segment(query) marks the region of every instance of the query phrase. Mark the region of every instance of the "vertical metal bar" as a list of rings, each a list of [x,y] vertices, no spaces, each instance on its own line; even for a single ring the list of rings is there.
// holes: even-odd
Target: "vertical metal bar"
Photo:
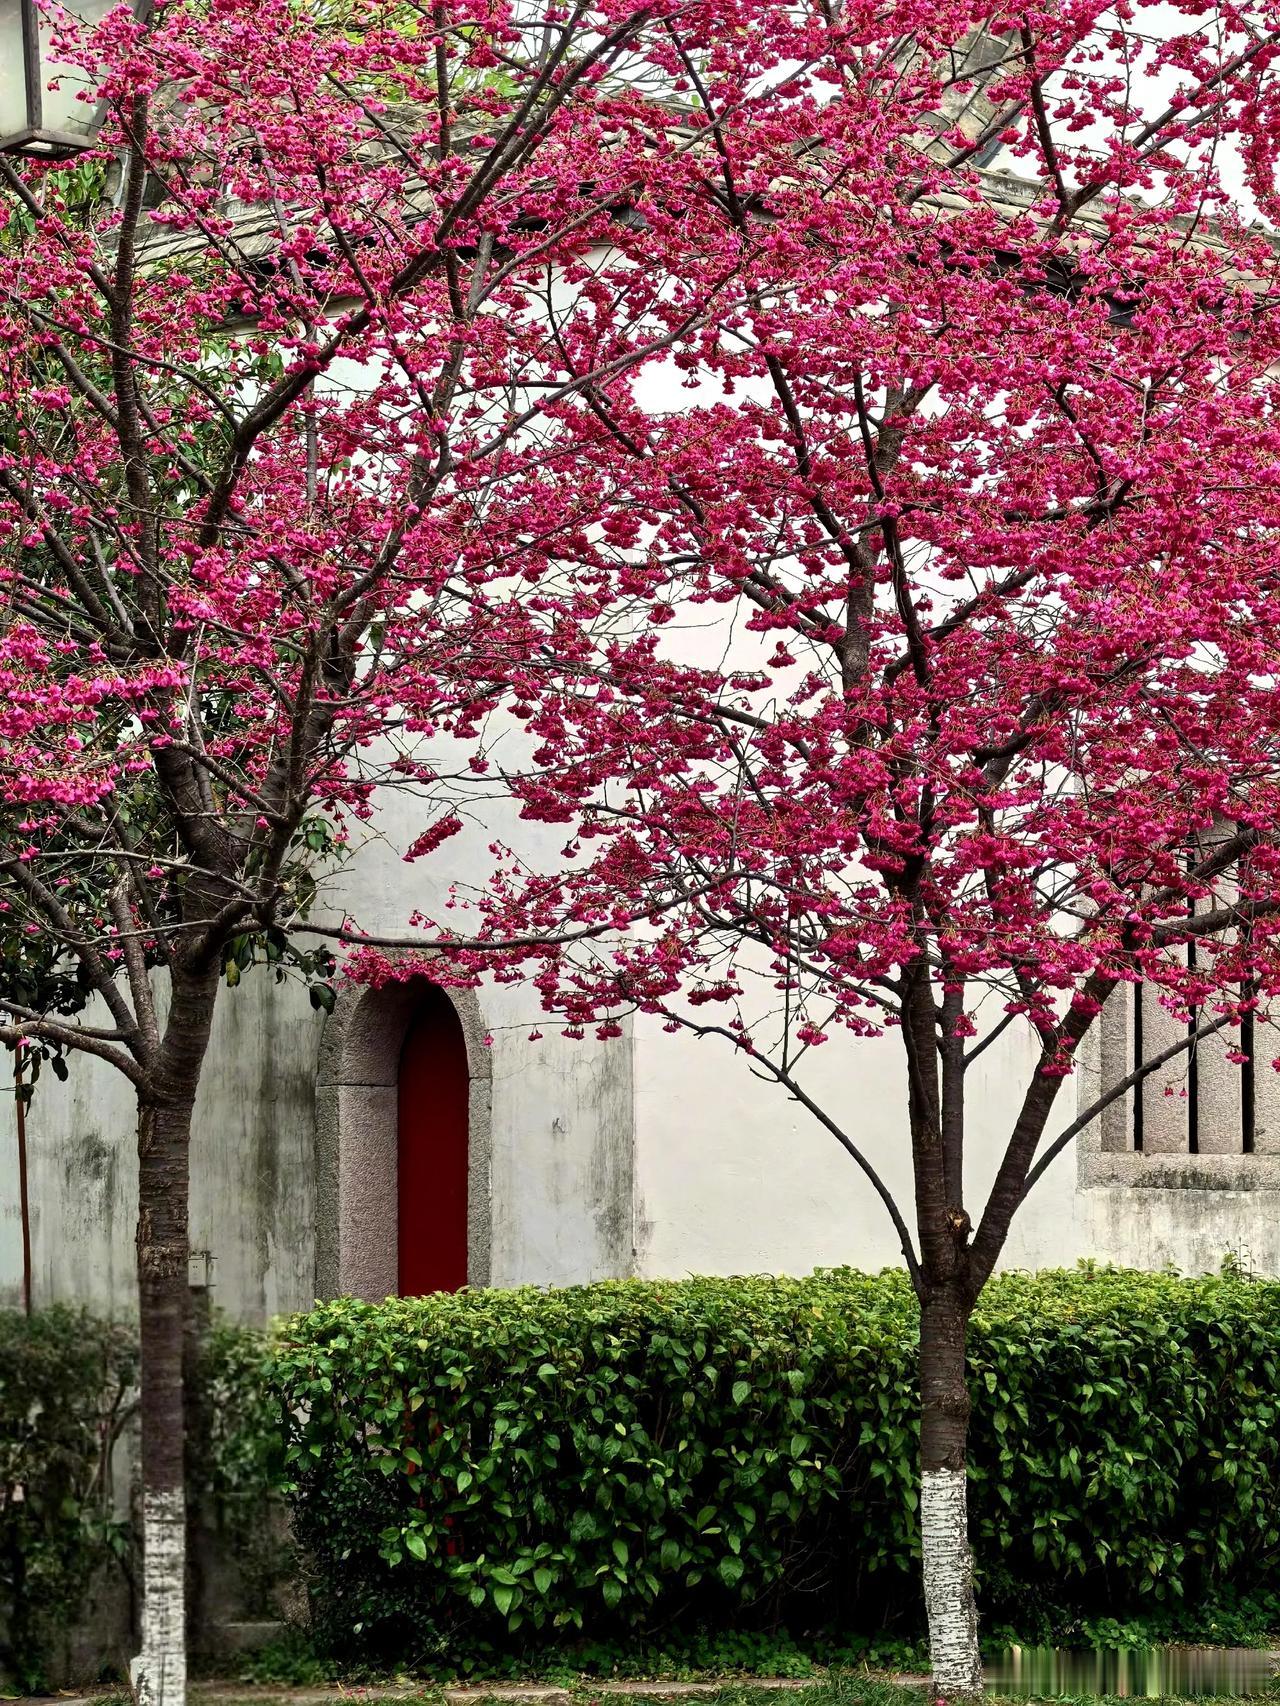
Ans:
[[[25,1103],[22,1093],[21,1057],[20,1044],[14,1049],[13,1066],[18,1162],[22,1256],[22,1279],[24,1312],[30,1316],[33,1306],[32,1254],[25,1113]]]
[[[35,0],[20,0],[22,26],[28,129],[37,132],[43,127],[43,95],[40,65],[39,17]]]

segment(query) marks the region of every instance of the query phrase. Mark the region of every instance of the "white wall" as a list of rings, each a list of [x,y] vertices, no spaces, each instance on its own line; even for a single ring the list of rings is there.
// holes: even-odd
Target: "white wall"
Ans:
[[[656,1021],[643,1020],[636,1027],[637,1184],[638,1270],[651,1275],[691,1272],[806,1271],[815,1266],[848,1265],[873,1269],[901,1261],[897,1235],[878,1196],[856,1164],[811,1114],[778,1086],[753,1075],[750,1062],[721,1039],[664,1034]],[[906,1119],[906,1078],[900,1037],[891,1031],[874,1040],[837,1036],[809,1054],[801,1074],[802,1087],[867,1155],[913,1226],[911,1168]],[[977,1218],[1031,1071],[1035,1051],[1027,1039],[1011,1029],[973,1067],[967,1139],[966,1204]],[[1070,1263],[1083,1252],[1074,1224],[1075,1169],[1069,1155],[1047,1175],[1020,1225],[1008,1259],[1013,1266]],[[1071,1085],[1062,1092],[1068,1118],[1075,1110]]]
[[[569,1283],[631,1272],[669,1277],[695,1272],[806,1271],[816,1265],[884,1266],[900,1259],[892,1226],[865,1179],[825,1129],[720,1039],[663,1034],[658,1021],[642,1018],[618,1042],[564,1041],[543,1025],[531,990],[487,987],[478,996],[492,1035],[492,1283]],[[321,1022],[300,990],[255,972],[222,997],[196,1119],[192,1197],[193,1247],[212,1252],[216,1302],[253,1320],[309,1304],[314,1287],[313,1085]],[[1085,1256],[1143,1266],[1214,1270],[1229,1251],[1260,1271],[1280,1273],[1280,1190],[1268,1188],[1270,1158],[1210,1157],[1179,1164],[1167,1186],[1090,1183],[1088,1148],[1081,1163],[1070,1150],[1056,1162],[1013,1224],[1005,1266],[1068,1265]],[[107,1067],[81,1060],[65,1086],[45,1074],[28,1117],[36,1300],[72,1299],[127,1313],[133,1302],[134,1124],[131,1089]],[[866,1151],[911,1215],[901,1042],[892,1032],[877,1040],[834,1039],[808,1056],[803,1083]],[[483,849],[477,835],[460,837],[427,866],[405,865],[396,852],[420,827],[409,804],[383,814],[380,838],[361,851],[340,883],[367,928],[399,932],[414,905],[437,906],[449,881],[473,876]],[[1033,1063],[1034,1046],[1014,1028],[975,1067],[970,1110],[968,1208],[980,1207]],[[0,1097],[0,1306],[19,1303],[21,1270],[12,1100]],[[1061,1123],[1092,1090],[1085,1075],[1062,1089]],[[1234,1166],[1249,1159],[1258,1189],[1230,1189]],[[1120,1157],[1148,1172],[1152,1158]]]
[[[720,1040],[664,1035],[656,1021],[641,1020],[616,1042],[565,1041],[543,1019],[531,989],[486,986],[478,997],[492,1040],[492,1282],[564,1283],[610,1275],[779,1270],[848,1263],[871,1269],[900,1259],[895,1233],[871,1188],[826,1130]],[[255,1319],[310,1302],[315,1268],[313,1085],[321,1024],[301,991],[256,972],[222,998],[197,1118],[192,1193],[193,1245],[212,1251],[217,1301]],[[45,1079],[28,1118],[37,1299],[77,1298],[104,1308],[128,1310],[133,1295],[134,1125],[131,1089],[107,1067],[80,1060],[67,1087]],[[1069,1263],[1081,1256],[1193,1268],[1215,1267],[1227,1250],[1245,1250],[1260,1268],[1280,1272],[1280,1192],[1081,1186],[1075,1156],[1060,1158],[1015,1222],[1005,1263],[1029,1266]],[[450,885],[482,882],[495,836],[521,849],[535,866],[554,861],[566,830],[522,823],[508,805],[486,805],[483,819],[420,865],[405,865],[402,853],[425,825],[411,795],[388,794],[348,868],[325,885],[326,917],[349,916],[368,932],[402,935],[415,908],[441,915]],[[839,1036],[807,1057],[804,1084],[866,1151],[904,1207],[911,1201],[901,1045],[894,1033],[873,1041]],[[1014,1028],[984,1055],[971,1083],[966,1190],[971,1214],[979,1209],[1033,1065],[1034,1043]],[[0,1304],[18,1301],[21,1269],[12,1103],[0,1094]],[[717,613],[703,610],[663,632],[682,655],[721,661],[725,631]],[[715,398],[683,391],[678,373],[654,369],[642,382],[646,405],[684,407]],[[1062,1090],[1061,1120],[1074,1116],[1076,1086]]]
[[[752,1076],[749,1062],[720,1039],[663,1034],[657,1021],[642,1020],[636,1026],[637,1272],[652,1277],[704,1272],[804,1272],[816,1266],[850,1265],[870,1270],[901,1261],[896,1234],[881,1202],[855,1164],[810,1114],[777,1086]],[[1099,1184],[1090,1177],[1090,1134],[1059,1156],[1015,1217],[1001,1267],[1068,1267],[1085,1258],[1146,1268],[1212,1272],[1231,1254],[1259,1273],[1280,1274],[1280,1181],[1270,1158],[1224,1156],[1189,1158],[1156,1176],[1152,1157],[1124,1157],[1135,1183]],[[913,1227],[904,1070],[899,1038],[891,1032],[879,1040],[834,1039],[810,1056],[803,1086],[842,1126],[884,1178]],[[976,1222],[1033,1067],[1036,1049],[1027,1036],[1011,1030],[976,1062],[971,1079],[965,1204]],[[1084,1074],[1064,1084],[1054,1124],[1060,1131],[1095,1092]]]
[[[255,968],[235,990],[222,990],[196,1112],[192,1157],[192,1246],[211,1253],[215,1302],[248,1319],[307,1307],[315,1295],[315,1082],[322,1021],[298,984],[276,985],[265,969]],[[568,1283],[631,1271],[633,1142],[629,1042],[528,1041],[540,1014],[535,996],[525,990],[491,989],[479,997],[492,1040],[492,1283]],[[81,1058],[64,1086],[46,1070],[27,1117],[35,1299],[81,1301],[105,1312],[130,1313],[134,1297],[135,1121],[132,1087],[106,1064]],[[333,886],[338,909],[359,899],[359,922],[373,931],[402,932],[415,905],[440,906],[448,881],[474,867],[484,842],[432,863],[432,883],[397,854],[422,828],[409,803],[396,801],[379,821],[379,834]],[[21,1230],[12,1097],[0,1097],[0,1306],[16,1307],[21,1299]],[[192,1282],[203,1283],[205,1263],[198,1255],[192,1263]]]

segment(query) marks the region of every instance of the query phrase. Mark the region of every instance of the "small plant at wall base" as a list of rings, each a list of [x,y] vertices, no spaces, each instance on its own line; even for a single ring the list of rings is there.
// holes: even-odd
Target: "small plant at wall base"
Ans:
[[[138,1345],[135,1325],[110,1322],[81,1309],[55,1305],[32,1313],[0,1311],[0,1682],[39,1692],[69,1637],[89,1614],[95,1591],[136,1573],[138,1541],[131,1518],[133,1487],[115,1484],[116,1447],[136,1428],[138,1405]],[[202,1538],[215,1551],[192,1562],[235,1566],[241,1614],[277,1617],[282,1597],[295,1606],[301,1598],[302,1562],[291,1540],[281,1488],[285,1443],[272,1348],[268,1336],[218,1318],[200,1339],[187,1396],[196,1419],[188,1435],[192,1512],[211,1515],[215,1532]],[[119,1663],[113,1640],[97,1654],[102,1667]],[[127,1470],[135,1455],[127,1449],[120,1459]]]
[[[106,1567],[122,1558],[128,1546],[128,1527],[117,1511],[111,1457],[122,1431],[136,1412],[137,1352],[135,1334],[77,1310],[57,1306],[30,1317],[0,1311],[0,1679],[34,1691],[47,1681],[46,1668],[53,1650],[79,1615]]]
[[[273,1357],[268,1338],[217,1315],[200,1341],[187,1412],[197,1419],[188,1432],[188,1495],[204,1504],[212,1520],[217,1547],[237,1571],[241,1614],[250,1620],[274,1620],[300,1599],[305,1565],[292,1539],[281,1494],[286,1443]]]

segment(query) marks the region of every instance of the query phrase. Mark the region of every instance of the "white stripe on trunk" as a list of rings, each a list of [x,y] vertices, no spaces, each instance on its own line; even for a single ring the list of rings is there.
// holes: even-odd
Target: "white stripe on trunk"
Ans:
[[[138,1706],[185,1706],[186,1684],[185,1603],[185,1505],[182,1491],[147,1491],[143,1498],[143,1590],[141,1651],[131,1665],[131,1681]]]
[[[967,1529],[966,1472],[960,1469],[923,1470],[920,1507],[924,1592],[928,1619],[933,1680],[937,1695],[948,1700],[970,1698],[982,1692],[982,1675],[978,1644],[971,1557]]]

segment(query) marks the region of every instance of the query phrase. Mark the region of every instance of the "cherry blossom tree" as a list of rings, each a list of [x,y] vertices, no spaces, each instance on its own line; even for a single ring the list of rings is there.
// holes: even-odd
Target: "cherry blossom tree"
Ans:
[[[629,1014],[724,1044],[811,1112],[861,1169],[892,1218],[921,1307],[921,1540],[936,1692],[954,1701],[982,1688],[966,1518],[966,1325],[1027,1191],[1102,1103],[1071,1117],[1059,1107],[1081,1046],[1112,994],[1140,982],[1158,993],[1182,1032],[1105,1099],[1218,1033],[1258,1019],[1280,987],[1280,724],[1277,580],[1277,244],[1239,208],[1276,212],[1277,34],[1267,10],[1191,2],[1176,11],[1071,2],[1050,8],[820,6],[789,13],[771,64],[729,29],[708,41],[669,17],[669,76],[709,125],[714,151],[674,202],[646,207],[641,266],[686,257],[662,308],[688,314],[732,271],[740,292],[666,359],[683,397],[663,391],[651,361],[587,384],[575,402],[575,467],[591,485],[589,529],[527,536],[509,575],[477,593],[514,654],[508,702],[533,739],[531,759],[493,722],[484,762],[532,820],[566,826],[561,863],[533,870],[514,849],[470,905],[468,932],[497,951],[459,951],[456,974],[532,978],[570,1035],[618,1036]],[[856,1087],[843,1103],[812,1089],[813,1053],[843,1032],[902,1049],[915,1203],[898,1203],[858,1139]],[[964,1173],[975,1061],[1019,1028],[1036,1053],[985,1204],[967,1199]],[[374,979],[396,970],[369,942],[352,969]],[[976,167],[997,142],[1021,183]],[[529,513],[547,513],[545,469],[530,470]],[[579,372],[599,358],[565,335]]]
[[[1264,216],[1274,209],[1276,37],[1264,8],[1185,1],[1160,37],[1126,1],[1001,10],[943,0],[766,6],[735,0],[295,4],[282,0],[168,0],[138,22],[121,8],[80,48],[108,104],[100,148],[84,165],[0,163],[0,673],[0,873],[7,939],[33,976],[0,988],[4,1041],[50,1059],[90,1052],[124,1072],[138,1094],[145,1580],[141,1694],[169,1706],[184,1695],[181,1347],[191,1115],[219,992],[257,961],[328,996],[328,943],[352,943],[357,976],[400,975],[412,959],[310,914],[321,868],[387,787],[420,795],[423,858],[492,790],[515,794],[528,818],[566,825],[566,859],[545,871],[504,860],[465,937],[453,912],[404,941],[453,953],[457,976],[532,977],[569,1028],[615,1033],[630,1010],[722,1039],[814,1112],[885,1197],[921,1302],[923,1549],[937,1687],[951,1697],[979,1686],[964,1502],[964,1327],[1023,1194],[1049,1158],[1055,1099],[1108,992],[1142,977],[1200,1029],[1229,1026],[1274,990],[1277,786],[1272,537],[1276,461],[1272,244],[1237,218],[1219,175],[1234,168]],[[818,1105],[803,1087],[809,1053],[841,1029],[906,1050],[915,1234],[836,1107]],[[962,1195],[967,1070],[998,1027],[1030,1026],[1040,1059],[977,1230]],[[1000,145],[1033,185],[1025,194],[981,166]]]
[[[0,1040],[65,1075],[67,1054],[96,1055],[128,1077],[137,1095],[144,1573],[140,1698],[173,1706],[185,1696],[182,1324],[188,1277],[188,1161],[192,1113],[218,994],[255,962],[309,982],[317,1006],[332,1004],[330,951],[306,924],[318,876],[384,786],[430,788],[433,735],[466,739],[502,692],[512,649],[477,590],[527,546],[532,488],[543,485],[543,538],[576,538],[597,521],[611,481],[573,459],[590,389],[675,346],[743,291],[731,253],[713,282],[666,297],[672,270],[636,266],[635,208],[686,199],[690,173],[711,142],[705,119],[679,125],[653,92],[670,59],[669,38],[648,6],[581,1],[535,14],[499,3],[293,5],[286,0],[171,0],[138,17],[122,6],[86,38],[52,7],[59,51],[88,71],[107,105],[99,146],[76,163],[0,161],[0,891],[9,973],[0,989]],[[580,302],[548,325],[538,299],[566,274],[584,284]],[[709,39],[720,14],[693,7],[689,25]],[[438,832],[425,814],[420,854]]]

